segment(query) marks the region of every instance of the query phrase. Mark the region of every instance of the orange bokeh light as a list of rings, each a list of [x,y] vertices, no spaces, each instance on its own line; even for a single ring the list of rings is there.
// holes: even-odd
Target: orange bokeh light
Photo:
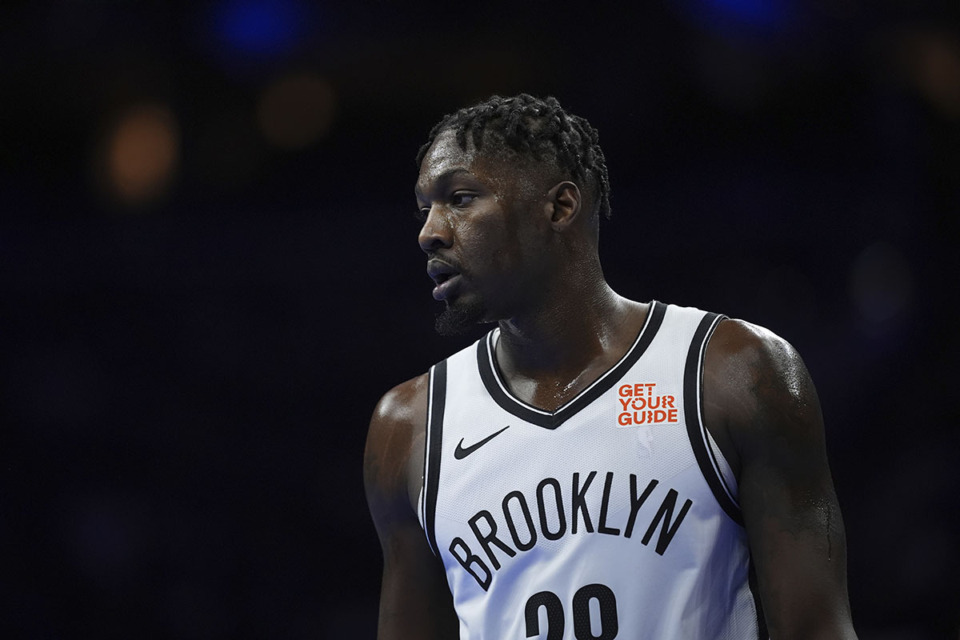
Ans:
[[[104,166],[105,188],[120,202],[131,205],[144,204],[157,198],[167,191],[179,164],[180,148],[179,126],[170,108],[158,105],[144,105],[130,110],[123,114],[109,133],[105,143]]]

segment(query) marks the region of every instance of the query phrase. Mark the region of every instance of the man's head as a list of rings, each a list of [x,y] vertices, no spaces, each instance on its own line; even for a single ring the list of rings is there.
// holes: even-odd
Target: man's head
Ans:
[[[597,252],[597,229],[599,214],[609,215],[607,171],[595,131],[584,119],[565,113],[553,97],[542,101],[523,94],[514,98],[494,98],[445,117],[434,129],[418,155],[420,170],[416,192],[423,223],[418,242],[428,257],[428,272],[437,284],[433,296],[447,305],[436,324],[441,333],[456,333],[478,322],[524,317],[550,307],[564,291],[589,274],[600,274]]]
[[[467,150],[469,143],[479,152],[525,156],[536,161],[549,163],[578,183],[581,189],[592,195],[600,216],[610,219],[611,211],[609,200],[610,188],[605,157],[599,145],[597,132],[586,119],[566,112],[554,97],[539,99],[527,94],[512,97],[494,96],[482,102],[447,115],[434,126],[427,141],[420,149],[416,159],[418,168],[429,149],[440,133],[449,130],[453,131],[461,149]]]

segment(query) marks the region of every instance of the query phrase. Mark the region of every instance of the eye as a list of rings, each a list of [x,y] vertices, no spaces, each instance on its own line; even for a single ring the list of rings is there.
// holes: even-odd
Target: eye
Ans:
[[[430,207],[421,207],[414,212],[413,215],[416,220],[421,223],[425,222],[427,217],[429,213]]]
[[[469,205],[477,196],[476,194],[468,192],[460,192],[458,191],[451,195],[450,201],[452,206],[461,207]]]

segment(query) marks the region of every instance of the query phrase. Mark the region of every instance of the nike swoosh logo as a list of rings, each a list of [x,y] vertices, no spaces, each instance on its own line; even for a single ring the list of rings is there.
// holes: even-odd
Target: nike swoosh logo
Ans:
[[[506,427],[490,435],[476,443],[467,447],[463,447],[463,439],[458,443],[454,453],[455,459],[459,460],[463,459],[484,445],[507,429],[511,425],[507,425]]]

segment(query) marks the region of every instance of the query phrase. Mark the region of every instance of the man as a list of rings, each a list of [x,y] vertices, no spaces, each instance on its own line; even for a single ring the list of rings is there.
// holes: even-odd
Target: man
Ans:
[[[822,420],[815,390],[801,359],[785,341],[758,326],[689,308],[631,301],[616,294],[605,281],[598,256],[599,217],[610,215],[607,171],[595,130],[583,119],[565,112],[554,98],[495,98],[443,118],[421,150],[416,194],[423,223],[419,238],[437,299],[445,304],[437,329],[447,334],[483,321],[497,324],[486,337],[383,396],[371,421],[365,458],[366,493],[384,553],[379,639],[637,639],[854,638],[846,590],[844,529],[827,465]]]

